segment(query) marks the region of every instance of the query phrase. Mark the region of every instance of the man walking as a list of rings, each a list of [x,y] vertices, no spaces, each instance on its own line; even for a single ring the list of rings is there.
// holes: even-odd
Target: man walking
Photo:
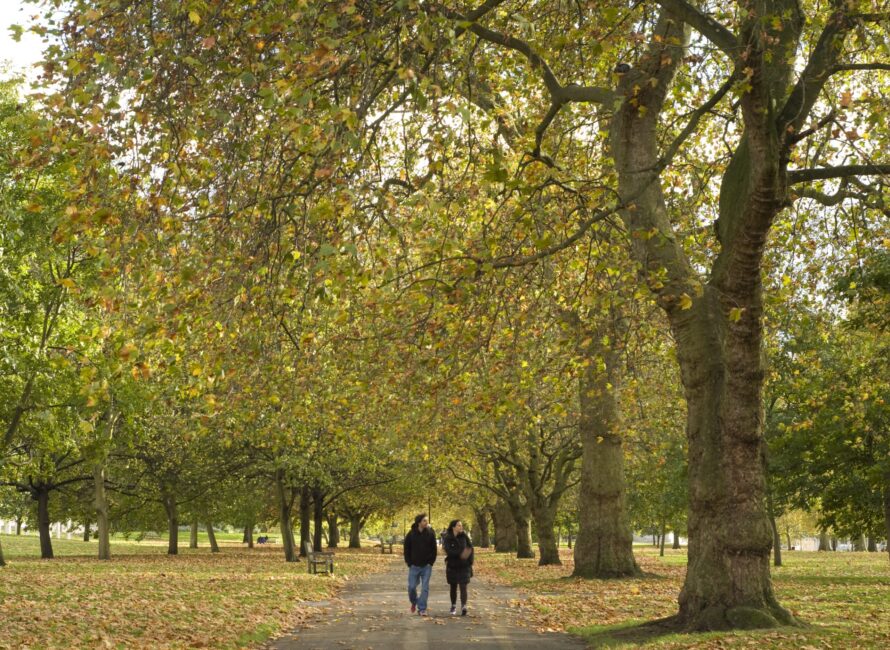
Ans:
[[[404,541],[404,559],[409,568],[408,581],[408,591],[412,614],[416,611],[422,616],[427,616],[427,605],[432,567],[435,562],[437,554],[437,542],[435,534],[429,526],[429,520],[424,512],[415,517],[415,521]],[[421,582],[421,592],[419,598],[417,594],[417,583]]]

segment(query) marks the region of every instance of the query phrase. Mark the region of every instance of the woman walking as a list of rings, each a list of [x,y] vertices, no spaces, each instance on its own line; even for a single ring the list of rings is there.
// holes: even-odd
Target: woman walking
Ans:
[[[467,586],[473,574],[473,565],[474,555],[472,543],[468,535],[464,532],[461,520],[455,520],[450,523],[445,536],[443,547],[446,554],[446,579],[450,587],[451,608],[450,613],[456,616],[456,602],[458,586],[460,588],[461,604],[461,616],[467,616],[468,597]]]

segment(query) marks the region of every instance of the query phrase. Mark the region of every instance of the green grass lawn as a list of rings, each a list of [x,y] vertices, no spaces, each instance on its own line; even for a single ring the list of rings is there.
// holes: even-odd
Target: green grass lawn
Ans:
[[[772,631],[652,636],[636,634],[633,626],[675,614],[686,565],[686,550],[667,550],[663,559],[652,546],[637,546],[634,553],[647,576],[640,579],[612,581],[575,579],[570,577],[572,569],[571,551],[562,550],[563,567],[538,567],[535,562],[492,553],[480,553],[475,564],[478,572],[519,588],[525,595],[524,607],[529,625],[542,630],[566,630],[584,637],[593,647],[722,648],[890,648],[890,564],[886,553],[843,553],[785,552],[783,567],[773,569],[774,586],[780,602],[806,625],[800,628],[783,628]]]
[[[0,648],[129,648],[136,647],[169,648],[202,647],[232,648],[253,645],[296,626],[312,612],[314,602],[331,598],[348,580],[381,569],[380,555],[369,548],[358,551],[337,549],[335,577],[307,575],[305,562],[286,564],[280,543],[249,550],[238,542],[220,542],[222,553],[212,554],[206,544],[195,550],[187,549],[187,536],[178,556],[166,556],[166,540],[136,542],[113,539],[111,562],[96,561],[96,541],[53,539],[56,560],[40,560],[37,536],[0,536],[8,566],[0,571]]]

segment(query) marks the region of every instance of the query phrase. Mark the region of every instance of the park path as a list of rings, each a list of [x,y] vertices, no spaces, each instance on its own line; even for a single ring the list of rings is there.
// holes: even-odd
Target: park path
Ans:
[[[428,607],[430,616],[424,618],[410,613],[407,595],[407,569],[400,557],[380,559],[389,564],[383,572],[351,582],[336,599],[318,604],[319,612],[307,625],[271,643],[269,647],[278,650],[350,649],[363,650],[404,649],[409,650],[457,648],[465,645],[486,650],[537,649],[546,650],[585,648],[584,643],[568,635],[554,633],[542,634],[518,625],[521,609],[518,605],[520,597],[514,590],[478,577],[474,577],[469,587],[470,608],[468,617],[449,615],[450,601],[441,558],[434,566]]]

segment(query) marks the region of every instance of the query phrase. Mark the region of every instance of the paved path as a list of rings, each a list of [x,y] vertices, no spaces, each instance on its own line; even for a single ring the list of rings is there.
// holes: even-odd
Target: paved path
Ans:
[[[450,600],[441,559],[435,564],[431,582],[429,616],[425,618],[410,614],[407,596],[407,568],[398,556],[383,573],[350,583],[336,600],[319,604],[319,615],[310,624],[270,644],[275,650],[354,649],[358,650],[409,649],[452,649],[468,645],[473,648],[497,650],[525,649],[548,650],[583,648],[583,643],[565,634],[541,634],[518,626],[516,621],[521,612],[517,604],[518,594],[514,591],[475,576],[469,587],[470,612],[467,617],[449,616]]]

